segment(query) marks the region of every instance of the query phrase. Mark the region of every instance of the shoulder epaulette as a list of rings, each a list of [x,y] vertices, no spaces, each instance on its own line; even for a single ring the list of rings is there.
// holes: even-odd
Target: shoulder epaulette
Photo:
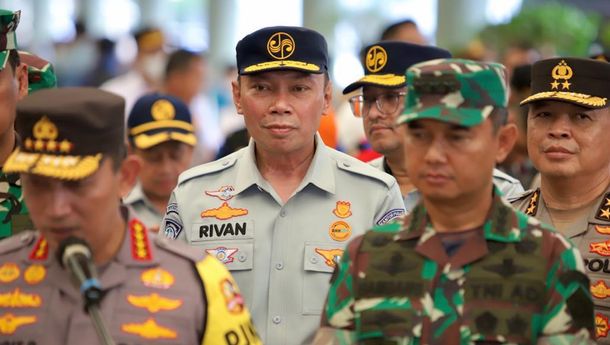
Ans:
[[[224,170],[229,168],[233,166],[237,160],[242,154],[242,149],[218,160],[200,165],[189,169],[180,174],[178,181],[178,185],[187,181],[193,178],[210,174]]]
[[[512,184],[517,184],[521,185],[521,182],[517,179],[510,175],[498,169],[494,169],[493,172],[493,178],[496,179],[500,179]]]
[[[163,236],[153,235],[151,238],[156,247],[160,249],[171,253],[175,255],[186,259],[192,262],[197,262],[201,260],[205,257],[205,252],[197,249],[186,244],[182,242],[170,240]]]
[[[0,255],[6,254],[20,249],[28,246],[32,244],[36,238],[36,233],[33,231],[26,231],[0,241]]]
[[[606,222],[610,221],[610,193],[606,193],[602,199],[599,206],[597,211],[596,212],[595,218]]]
[[[505,197],[508,202],[512,204],[530,197],[532,195],[538,190],[535,189],[530,189],[525,191],[509,196]]]
[[[382,182],[389,188],[396,184],[396,180],[390,175],[372,166],[357,159],[347,155],[340,152],[335,152],[334,157],[333,157],[336,161],[339,169],[353,173],[371,178]]]

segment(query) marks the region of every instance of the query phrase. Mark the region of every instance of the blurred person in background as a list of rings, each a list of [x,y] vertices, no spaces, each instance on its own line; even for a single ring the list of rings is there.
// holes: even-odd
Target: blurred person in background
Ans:
[[[223,139],[219,130],[218,115],[217,109],[209,97],[204,94],[204,86],[207,75],[207,60],[201,53],[180,49],[169,54],[162,88],[162,92],[175,97],[179,99],[187,105],[191,113],[198,140],[194,155],[192,165],[198,165],[213,160],[216,156]]]
[[[138,157],[141,164],[141,168],[138,174],[138,182],[124,199],[124,203],[130,206],[136,215],[149,229],[158,230],[161,221],[166,210],[168,201],[181,173],[191,166],[193,151],[197,141],[189,109],[182,101],[172,96],[156,93],[151,93],[143,96],[137,100],[129,115],[127,124],[129,148],[130,154],[134,154]]]
[[[125,115],[132,108],[136,100],[141,96],[146,93],[158,90],[161,85],[167,60],[167,56],[163,49],[165,41],[164,36],[161,30],[157,28],[148,27],[137,31],[134,35],[137,47],[137,54],[133,63],[127,73],[120,75],[105,82],[100,87],[101,89],[112,92],[125,98]]]
[[[88,34],[84,21],[78,20],[74,24],[74,38],[70,41],[55,44],[55,56],[54,61],[56,73],[59,77],[59,86],[81,86],[89,83],[89,77],[94,71],[98,53],[94,39]]]

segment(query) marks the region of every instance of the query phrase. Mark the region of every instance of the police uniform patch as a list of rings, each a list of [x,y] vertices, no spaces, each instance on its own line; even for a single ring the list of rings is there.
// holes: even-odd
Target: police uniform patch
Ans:
[[[140,296],[132,295],[127,295],[127,301],[132,305],[139,308],[143,308],[147,310],[151,313],[156,313],[160,311],[169,311],[174,310],[178,308],[183,304],[182,300],[166,298],[161,296],[156,293],[151,293],[153,294]]]
[[[380,218],[376,223],[376,225],[382,225],[387,223],[393,219],[399,217],[405,213],[404,209],[395,208],[397,209],[392,209],[387,212],[382,216]]]
[[[1,266],[0,267],[0,282],[3,283],[9,283],[17,279],[20,275],[20,271],[18,266],[14,263],[6,263]]]
[[[148,318],[145,322],[141,323],[129,323],[121,325],[121,330],[126,333],[137,335],[143,338],[152,340],[159,339],[176,339],[178,335],[176,331],[169,328],[164,327],[158,324],[153,318]]]
[[[178,238],[183,229],[183,225],[179,220],[179,216],[177,203],[170,203],[167,207],[167,212],[166,212],[164,229],[163,229],[165,237],[169,238],[174,240]]]
[[[610,240],[606,240],[608,241],[594,242],[590,243],[589,246],[589,252],[591,253],[595,253],[604,256],[610,256]]]
[[[169,272],[161,268],[153,268],[142,272],[140,278],[144,286],[162,289],[167,289],[171,287],[175,283],[175,279],[173,275]]]
[[[347,201],[338,201],[337,200],[335,209],[333,210],[333,214],[338,217],[341,218],[346,218],[351,217],[352,213],[350,209],[351,205],[351,203]]]
[[[215,257],[221,262],[225,264],[232,263],[234,260],[233,256],[237,253],[238,249],[237,248],[217,247],[216,248],[210,249],[205,249],[206,253]]]
[[[606,235],[610,235],[610,226],[607,226],[595,225],[595,230],[600,234]]]
[[[286,59],[292,55],[296,49],[296,45],[294,40],[291,35],[285,32],[277,32],[270,37],[267,42],[267,50],[270,56],[278,60],[282,60]]]
[[[221,206],[217,208],[205,210],[201,212],[201,218],[212,217],[220,220],[224,220],[245,215],[248,215],[248,210],[241,208],[233,208],[229,206],[227,202],[223,202]]]
[[[230,279],[225,279],[220,283],[221,287],[220,288],[223,294],[225,301],[227,309],[230,313],[239,314],[243,312],[244,308],[244,301],[242,296],[238,290]]]
[[[45,261],[48,257],[48,243],[45,238],[41,237],[38,240],[30,253],[29,258],[30,260],[39,261]]]
[[[21,315],[17,316],[11,313],[6,313],[0,317],[0,334],[9,335],[14,334],[16,330],[23,326],[32,324],[37,322],[37,317],[33,315],[29,316],[30,315]]]
[[[601,204],[600,205],[597,210],[595,218],[601,220],[606,221],[610,221],[610,193],[607,193],[602,200]]]
[[[336,221],[331,224],[329,230],[329,234],[332,240],[343,242],[347,240],[351,237],[352,230],[351,226],[345,221]]]
[[[595,319],[596,336],[599,340],[599,338],[605,338],[608,336],[608,332],[610,328],[609,322],[608,321],[608,317],[602,314],[596,312]]]
[[[30,294],[22,292],[19,288],[17,288],[11,292],[4,293],[0,294],[0,308],[36,308],[41,306],[42,300],[40,296],[36,294]]]
[[[343,254],[343,249],[335,248],[337,249],[327,249],[315,248],[315,252],[322,256],[326,265],[332,268],[336,267],[337,263],[339,262],[341,257]]]
[[[46,276],[46,269],[43,265],[35,264],[30,266],[25,270],[24,275],[24,279],[28,284],[33,285],[40,283]]]
[[[591,283],[590,289],[591,293],[595,298],[600,299],[604,299],[608,297],[610,297],[610,289],[603,280],[598,280],[595,284]]]

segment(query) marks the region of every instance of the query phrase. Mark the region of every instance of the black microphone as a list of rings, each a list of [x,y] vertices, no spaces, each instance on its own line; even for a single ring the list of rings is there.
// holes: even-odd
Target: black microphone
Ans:
[[[69,237],[60,242],[57,252],[57,258],[62,267],[70,273],[76,285],[80,290],[85,302],[85,311],[94,305],[99,305],[102,299],[104,294],[97,276],[97,272],[92,260],[92,254],[89,245],[85,240],[75,237]]]

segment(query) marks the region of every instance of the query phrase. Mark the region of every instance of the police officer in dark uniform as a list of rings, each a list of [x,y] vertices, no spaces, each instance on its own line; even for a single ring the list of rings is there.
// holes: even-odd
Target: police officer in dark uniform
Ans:
[[[22,141],[4,165],[5,173],[21,173],[25,199],[38,232],[28,231],[0,242],[0,338],[11,344],[98,344],[95,329],[84,310],[79,289],[72,284],[70,274],[61,267],[56,257],[59,244],[68,237],[82,238],[90,244],[93,264],[98,268],[100,285],[106,292],[99,308],[110,334],[118,344],[223,344],[260,343],[238,288],[224,266],[214,258],[176,243],[169,243],[148,231],[145,225],[120,206],[120,193],[123,187],[133,183],[138,168],[131,158],[125,160],[123,98],[94,88],[43,89],[27,97],[19,104],[16,127]]]

